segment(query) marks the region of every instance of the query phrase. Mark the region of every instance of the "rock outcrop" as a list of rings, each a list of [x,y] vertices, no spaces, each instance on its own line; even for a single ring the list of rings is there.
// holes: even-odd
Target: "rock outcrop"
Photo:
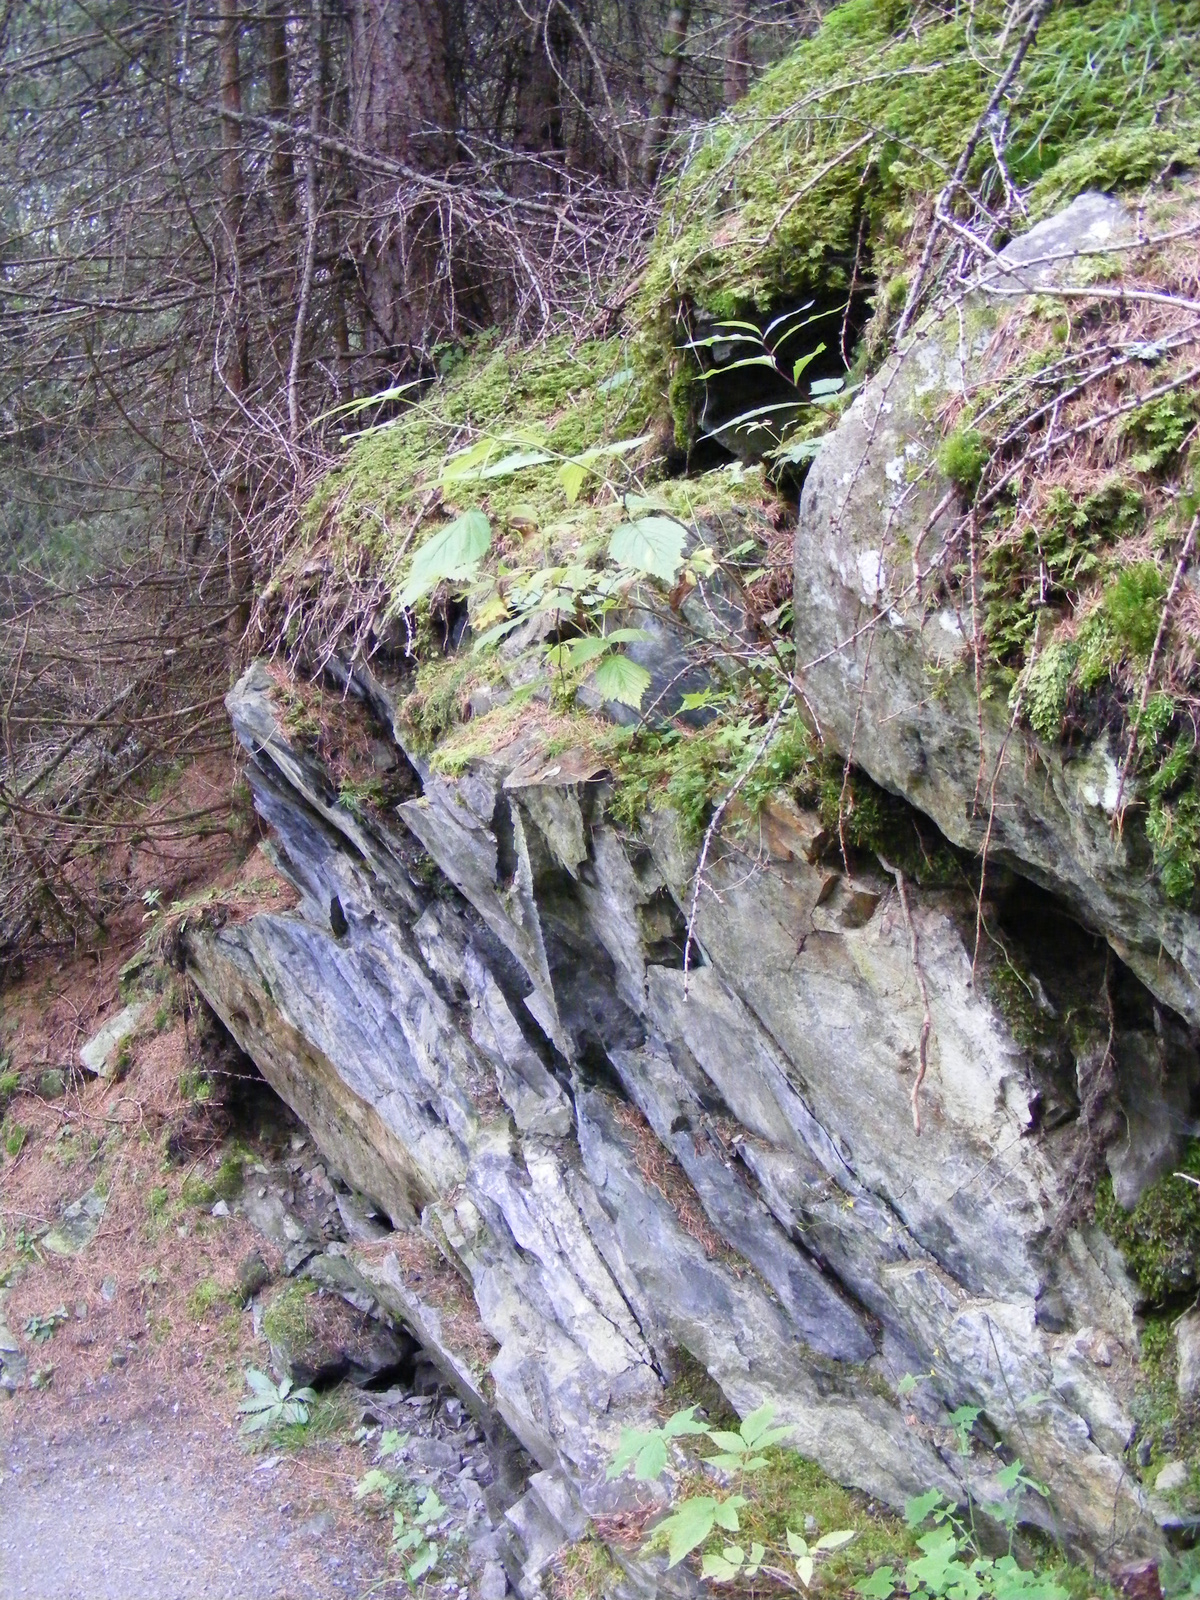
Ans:
[[[1136,819],[1114,828],[1114,809],[1136,797],[1136,780],[1120,781],[1125,751],[1108,732],[1069,752],[1042,743],[1011,714],[1002,697],[980,697],[966,656],[973,625],[969,602],[930,604],[947,536],[959,522],[954,489],[938,466],[939,412],[987,380],[1004,354],[994,338],[1003,316],[1019,315],[1045,285],[1074,280],[1098,252],[1137,236],[1138,220],[1119,200],[1090,193],[1008,245],[961,302],[936,310],[866,386],[817,455],[803,489],[795,550],[797,662],[807,695],[825,734],[876,780],[930,816],[948,839],[1006,864],[1051,889],[1132,968],[1155,995],[1194,1025],[1200,1023],[1200,925],[1190,910],[1171,904],[1153,876],[1149,850]]]
[[[892,1506],[930,1487],[987,1501],[1004,1449],[961,1454],[949,1412],[978,1405],[983,1436],[1019,1455],[1054,1496],[1026,1508],[1080,1549],[1153,1555],[1161,1544],[1153,1509],[1126,1468],[1137,1296],[1114,1250],[1094,1227],[1053,1228],[1068,1198],[1073,1111],[1051,1119],[1039,1066],[972,971],[973,910],[965,893],[908,891],[933,1021],[919,1137],[908,1108],[923,1017],[907,915],[891,877],[830,866],[815,817],[781,800],[712,863],[697,907],[691,972],[682,961],[694,858],[669,812],[653,812],[637,837],[614,827],[592,766],[568,752],[543,757],[532,727],[448,780],[411,757],[422,792],[370,823],[340,803],[329,775],[286,737],[263,668],[252,666],[227,701],[277,864],[302,897],[294,911],[185,930],[187,966],[211,1006],[309,1128],[329,1163],[392,1220],[397,1250],[372,1245],[370,1272],[389,1285],[394,1310],[478,1407],[497,1412],[542,1468],[542,1550],[547,1499],[561,1538],[578,1536],[588,1516],[623,1506],[634,1487],[604,1475],[622,1430],[658,1418],[666,1384],[700,1363],[741,1415],[769,1401],[797,1447],[834,1477]],[[405,1274],[410,1241],[435,1250],[467,1290],[489,1354],[484,1372]],[[1130,1130],[1156,1128],[1168,1090],[1128,1068]],[[1124,1020],[1114,1048],[1127,1065],[1155,1048],[1150,1006]],[[385,710],[383,686],[352,673],[347,688]],[[531,1558],[522,1583],[536,1588],[539,1559]]]

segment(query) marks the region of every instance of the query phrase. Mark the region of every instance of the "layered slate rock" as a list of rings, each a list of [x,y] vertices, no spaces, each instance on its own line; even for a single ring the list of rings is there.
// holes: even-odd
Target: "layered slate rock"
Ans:
[[[434,1246],[468,1289],[489,1345],[486,1376],[446,1349],[444,1366],[478,1405],[494,1408],[552,1479],[563,1539],[578,1518],[618,1506],[631,1489],[604,1476],[621,1430],[659,1416],[666,1382],[699,1361],[741,1415],[769,1400],[798,1448],[837,1478],[893,1506],[930,1486],[987,1500],[1004,1452],[961,1457],[946,1414],[963,1403],[982,1407],[987,1428],[1054,1488],[1053,1524],[1080,1548],[1157,1551],[1155,1518],[1119,1457],[1133,1429],[1124,1406],[1136,1343],[1133,1291],[1114,1252],[1094,1229],[1072,1230],[1052,1253],[1050,1232],[1063,1203],[1066,1129],[1041,1130],[1031,1059],[971,973],[962,895],[911,892],[934,1024],[919,1138],[908,1106],[922,1016],[905,919],[890,877],[843,874],[820,855],[816,819],[782,801],[713,862],[696,914],[697,965],[683,972],[683,928],[694,861],[668,813],[654,813],[636,838],[606,820],[604,786],[582,756],[542,757],[530,729],[450,781],[422,765],[423,794],[371,826],[343,811],[327,774],[286,740],[263,669],[251,668],[228,700],[277,863],[301,895],[295,910],[185,933],[188,965],[210,1004],[309,1128],[330,1163],[408,1238]],[[439,1323],[408,1284],[400,1242],[392,1268],[370,1270],[422,1343],[440,1344]],[[380,687],[352,677],[349,687],[380,700]],[[437,865],[418,871],[417,839]],[[911,1394],[904,1377],[931,1373]]]
[[[1109,730],[1069,753],[1043,743],[1013,719],[1002,699],[977,699],[973,672],[964,664],[972,628],[969,604],[927,605],[927,586],[941,544],[958,521],[955,494],[937,464],[941,410],[987,378],[1000,317],[1027,307],[1040,287],[1069,279],[1106,246],[1136,238],[1137,220],[1119,201],[1091,193],[1014,241],[982,273],[963,302],[936,309],[863,390],[817,455],[803,488],[795,547],[796,660],[806,694],[826,736],[874,779],[926,813],[955,844],[987,852],[1053,891],[1134,970],[1154,994],[1194,1025],[1200,1022],[1200,922],[1167,899],[1151,870],[1150,851],[1134,818],[1123,830],[1113,826],[1124,753]],[[1129,779],[1123,799],[1136,797],[1136,781]]]

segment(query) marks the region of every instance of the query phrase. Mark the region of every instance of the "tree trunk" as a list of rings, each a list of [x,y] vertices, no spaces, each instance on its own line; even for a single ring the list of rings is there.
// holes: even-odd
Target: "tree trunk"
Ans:
[[[751,19],[743,4],[739,4],[735,1],[735,9],[730,21],[730,29],[723,71],[723,99],[725,107],[730,107],[742,99],[748,93],[750,77],[750,64]]]
[[[263,37],[269,114],[275,119],[286,122],[290,113],[289,63],[287,33],[288,0],[267,0],[263,25]],[[294,163],[290,140],[282,135],[274,134],[271,163],[272,185],[280,219],[286,226],[294,222],[296,212]]]
[[[241,123],[240,28],[237,0],[219,0],[219,51],[222,146],[221,180],[222,184],[220,259],[224,304],[224,350],[220,359],[223,378],[236,407],[249,387],[249,333],[242,279],[241,251],[245,209],[241,149]],[[230,531],[228,545],[229,582],[231,606],[230,637],[236,648],[249,623],[253,586],[253,571],[247,524],[249,493],[244,462],[235,462],[230,490]]]
[[[520,152],[533,154],[561,150],[563,145],[562,77],[565,72],[570,38],[566,19],[556,7],[546,25],[539,19],[523,28],[516,69],[514,146]]]
[[[643,179],[647,185],[653,185],[657,177],[665,148],[669,125],[675,111],[683,64],[683,54],[692,8],[691,0],[675,0],[668,17],[653,104],[643,138],[639,163]]]
[[[447,171],[454,155],[454,103],[450,82],[443,0],[349,0],[350,42],[350,132],[355,143],[365,151],[428,175]],[[367,176],[359,186],[359,201],[364,213],[362,246],[354,251],[360,262],[367,320],[368,354],[385,356],[394,366],[409,366],[446,323],[450,298],[447,274],[439,271],[442,254],[438,208],[432,197],[420,194],[419,183]]]

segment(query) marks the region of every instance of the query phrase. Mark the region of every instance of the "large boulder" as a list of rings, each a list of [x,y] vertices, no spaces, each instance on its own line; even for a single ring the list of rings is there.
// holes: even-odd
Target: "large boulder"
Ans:
[[[1200,1023],[1200,922],[1170,902],[1150,871],[1149,851],[1133,813],[1124,830],[1113,827],[1124,751],[1106,734],[1069,753],[1040,741],[1012,718],[1003,698],[978,700],[969,647],[972,626],[968,602],[931,607],[915,572],[935,566],[934,555],[960,519],[956,496],[938,464],[942,412],[987,379],[1000,318],[1026,309],[1039,289],[1080,271],[1080,254],[1134,238],[1138,220],[1117,200],[1090,193],[1011,243],[983,272],[965,300],[936,310],[860,394],[818,454],[803,488],[795,546],[796,662],[806,696],[828,740],[880,783],[926,813],[948,839],[1014,868],[1056,893],[1134,969],[1154,994],[1193,1024]]]
[[[1117,1543],[1130,1556],[1160,1549],[1155,1517],[1119,1454],[1132,1429],[1123,1406],[1136,1345],[1133,1291],[1114,1252],[1094,1228],[1051,1234],[1067,1196],[1070,1126],[1039,1126],[1040,1090],[1029,1054],[994,1001],[971,981],[967,895],[910,888],[908,914],[885,874],[847,875],[821,855],[818,819],[782,801],[712,860],[695,919],[700,963],[684,974],[681,951],[696,855],[668,812],[653,813],[639,838],[614,828],[585,752],[540,755],[532,724],[450,780],[426,769],[423,796],[367,827],[337,804],[323,776],[288,744],[266,675],[252,668],[228,699],[257,804],[299,905],[185,933],[186,961],[202,991],[339,1170],[391,1217],[398,1230],[390,1292],[404,1299],[422,1288],[404,1266],[418,1237],[458,1274],[476,1305],[492,1405],[539,1463],[591,1514],[619,1508],[626,1487],[604,1475],[621,1431],[659,1416],[664,1382],[698,1361],[740,1414],[770,1402],[797,1447],[839,1480],[894,1506],[930,1486],[993,1503],[998,1458],[989,1447],[962,1457],[947,1414],[970,1404],[1053,1490],[1057,1526],[1081,1549]],[[933,1026],[919,1137],[908,1106],[923,1008],[911,962],[910,919],[918,934]],[[437,865],[412,872],[414,833]],[[1090,1360],[1099,1341],[1112,1353],[1107,1367]]]

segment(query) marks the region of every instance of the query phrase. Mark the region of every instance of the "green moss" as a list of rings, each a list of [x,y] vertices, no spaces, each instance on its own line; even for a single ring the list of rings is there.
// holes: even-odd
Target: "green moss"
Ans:
[[[514,550],[535,535],[550,535],[557,520],[571,516],[574,490],[583,504],[627,456],[603,456],[584,463],[583,481],[566,482],[560,469],[572,457],[645,434],[651,420],[652,400],[619,338],[579,343],[559,336],[526,348],[483,340],[467,353],[452,375],[440,380],[395,420],[364,432],[351,443],[344,465],[324,479],[304,514],[309,537],[324,533],[348,574],[359,572],[364,553],[392,590],[398,589],[414,550],[453,512],[478,507],[490,517],[498,543]],[[491,449],[461,476],[442,476],[455,456],[479,444]],[[516,469],[507,464],[519,455],[548,455]]]
[[[263,1310],[262,1325],[263,1332],[269,1343],[282,1349],[295,1349],[301,1347],[308,1336],[309,1326],[309,1302],[316,1288],[309,1280],[297,1279],[287,1283]]]
[[[960,428],[951,433],[942,444],[938,459],[942,472],[964,494],[973,495],[978,487],[989,454],[981,434],[974,428]]]
[[[1154,562],[1140,561],[1122,569],[1104,591],[1102,605],[1105,620],[1116,643],[1124,653],[1139,658],[1148,658],[1160,621],[1163,597],[1168,584]]]
[[[5,1114],[11,1101],[20,1090],[20,1079],[19,1074],[13,1071],[0,1072],[0,1118]]]
[[[996,0],[941,14],[895,0],[851,0],[827,13],[814,35],[762,77],[736,111],[715,124],[669,199],[640,295],[639,312],[649,331],[646,359],[662,387],[674,367],[676,309],[688,301],[723,317],[846,291],[858,256],[882,280],[901,276],[922,239],[923,215],[984,107],[1000,62],[1011,48],[1008,10]],[[1006,165],[1018,186],[1034,186],[1042,209],[1052,209],[1087,188],[1146,182],[1172,161],[1190,160],[1196,145],[1196,122],[1186,120],[1200,29],[1196,4],[1148,0],[1118,7],[1101,0],[1052,7],[1024,64],[1007,111]],[[968,181],[978,186],[995,177],[989,142],[981,140]],[[672,410],[683,413],[683,397],[672,388]]]
[[[956,854],[939,834],[927,840],[918,823],[918,813],[903,800],[878,786],[860,770],[852,769],[847,782],[843,762],[835,759],[824,763],[819,791],[820,818],[832,834],[840,834],[850,849],[866,852],[885,859],[909,878],[929,888],[960,883],[963,874]]]
[[[196,1174],[189,1174],[183,1181],[179,1197],[182,1205],[192,1207],[211,1207],[218,1197],[214,1185]]]
[[[212,1182],[212,1188],[217,1198],[230,1202],[237,1198],[244,1185],[244,1159],[236,1154],[227,1154],[223,1158]]]
[[[1172,1173],[1147,1188],[1132,1211],[1126,1212],[1116,1201],[1110,1180],[1105,1178],[1098,1187],[1095,1213],[1097,1222],[1121,1249],[1128,1267],[1149,1301],[1157,1305],[1173,1295],[1194,1291],[1200,1281],[1200,1187]],[[1200,1178],[1200,1141],[1191,1141],[1175,1169]]]
[[[205,1321],[216,1310],[228,1304],[231,1297],[228,1291],[222,1288],[215,1278],[207,1277],[195,1286],[187,1297],[187,1307],[189,1315],[197,1322]]]

